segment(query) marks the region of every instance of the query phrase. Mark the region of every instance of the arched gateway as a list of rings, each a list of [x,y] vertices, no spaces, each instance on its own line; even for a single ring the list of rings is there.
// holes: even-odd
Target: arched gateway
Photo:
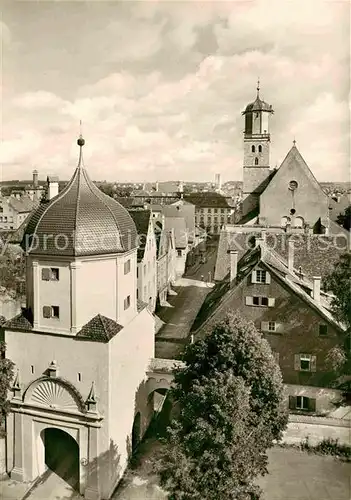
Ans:
[[[46,466],[69,484],[74,489],[79,490],[79,447],[77,441],[66,432],[58,428],[48,427],[41,432],[41,437],[45,451],[44,457]]]

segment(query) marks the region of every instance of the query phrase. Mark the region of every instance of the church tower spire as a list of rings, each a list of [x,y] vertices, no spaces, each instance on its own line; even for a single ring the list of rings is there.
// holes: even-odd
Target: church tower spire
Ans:
[[[274,113],[272,106],[263,101],[260,96],[260,81],[258,78],[257,87],[257,95],[255,101],[247,105],[245,110],[242,113],[245,118],[244,143],[243,186],[243,217],[258,206],[259,195],[263,190],[270,171],[270,144],[269,121],[270,116]]]

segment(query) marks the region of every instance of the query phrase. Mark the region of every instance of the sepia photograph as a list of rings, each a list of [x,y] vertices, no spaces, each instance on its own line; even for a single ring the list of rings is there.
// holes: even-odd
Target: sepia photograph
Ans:
[[[351,498],[351,210],[350,44],[351,4],[348,0],[2,0],[0,6],[0,87],[0,499],[5,500],[347,500]]]

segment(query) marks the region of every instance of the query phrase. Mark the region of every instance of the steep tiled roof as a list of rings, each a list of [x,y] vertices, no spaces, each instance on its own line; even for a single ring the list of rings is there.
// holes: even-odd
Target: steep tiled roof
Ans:
[[[8,198],[8,202],[12,209],[18,212],[19,213],[29,213],[33,210],[38,206],[38,202],[36,201],[32,201],[30,197],[24,195],[19,198],[19,199],[15,197],[10,197]]]
[[[29,312],[22,308],[22,312],[16,316],[5,322],[2,326],[5,328],[12,329],[16,329],[29,331],[33,329],[32,320],[30,316]]]
[[[78,165],[71,180],[59,194],[47,203],[43,203],[33,215],[28,224],[22,243],[24,250],[37,254],[70,256],[95,255],[114,253],[122,253],[137,246],[137,236],[135,226],[132,219],[126,209],[113,199],[100,191],[90,179],[83,164],[81,151]],[[28,245],[33,238],[33,246]]]
[[[146,243],[146,239],[148,231],[151,213],[150,210],[139,210],[130,210],[129,213],[134,221],[139,238],[139,246],[137,251],[138,263],[142,260],[144,256],[145,247]]]
[[[342,231],[332,235],[325,235],[298,233],[294,234],[280,233],[272,233],[268,231],[263,231],[266,236],[266,240],[267,246],[274,249],[274,251],[286,260],[288,252],[288,242],[290,237],[294,242],[294,266],[297,270],[300,266],[302,270],[307,276],[319,275],[323,277],[330,273],[333,269],[334,265],[341,255],[350,250],[350,237]],[[254,243],[254,239],[262,234],[262,228],[254,228],[249,232],[238,233],[231,231],[229,227],[226,231],[222,231],[220,236],[215,273],[215,280],[218,281],[222,280],[229,270],[229,260],[228,249],[238,250],[239,254],[239,259]]]
[[[148,307],[148,304],[144,302],[139,299],[137,301],[137,310],[139,314],[143,309],[144,309]]]
[[[78,332],[77,337],[87,338],[88,339],[94,341],[107,343],[117,334],[124,328],[122,326],[113,320],[102,315],[99,314],[93,318]]]
[[[238,263],[237,274],[234,284],[230,284],[229,277],[229,272],[224,280],[217,284],[207,296],[192,327],[192,331],[196,331],[203,327],[214,314],[219,312],[222,305],[229,300],[246,277],[258,263],[263,263],[268,269],[283,285],[288,286],[292,293],[297,295],[312,308],[320,314],[327,321],[340,330],[344,329],[343,325],[339,324],[333,317],[329,310],[329,299],[322,291],[319,303],[311,295],[312,285],[310,281],[289,270],[286,261],[279,256],[274,250],[268,248],[266,244],[247,251]]]

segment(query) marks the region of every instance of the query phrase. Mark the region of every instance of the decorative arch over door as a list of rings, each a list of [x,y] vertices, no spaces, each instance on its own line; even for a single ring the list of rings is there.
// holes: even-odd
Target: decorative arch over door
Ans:
[[[59,409],[74,412],[85,412],[86,410],[85,403],[79,391],[70,383],[61,378],[41,377],[29,385],[24,393],[23,400],[26,403],[37,405],[52,409]]]

